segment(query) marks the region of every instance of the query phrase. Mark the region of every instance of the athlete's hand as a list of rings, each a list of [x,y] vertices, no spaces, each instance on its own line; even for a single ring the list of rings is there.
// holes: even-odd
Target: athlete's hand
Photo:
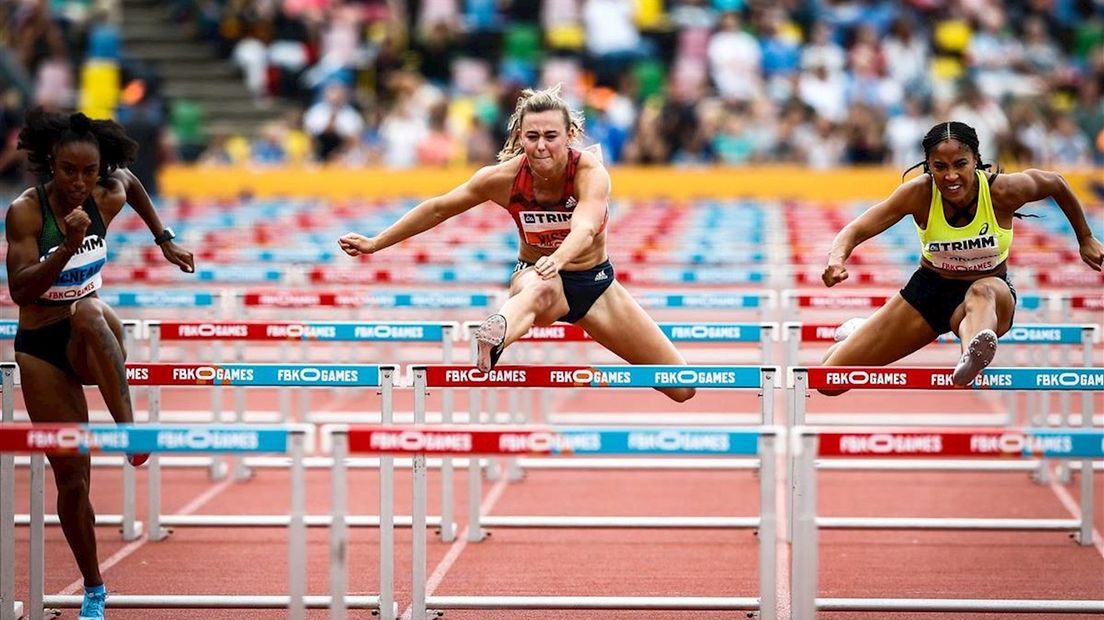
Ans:
[[[541,278],[547,280],[554,278],[560,270],[561,266],[556,258],[552,256],[542,256],[534,263],[534,269]]]
[[[84,240],[86,232],[91,222],[90,217],[86,211],[81,207],[77,207],[64,217],[66,232],[66,236],[64,244],[65,248],[72,253],[76,253],[80,248]]]
[[[826,267],[822,275],[822,279],[826,287],[831,287],[847,279],[848,277],[848,273],[846,267],[842,264],[833,264],[829,263]]]
[[[1083,261],[1096,271],[1101,272],[1104,265],[1104,244],[1099,240],[1090,236],[1080,242],[1080,255]]]
[[[168,240],[160,245],[163,254],[168,261],[178,266],[184,273],[193,273],[195,269],[194,264],[194,258],[192,253],[177,246],[172,240]]]
[[[344,235],[338,239],[338,243],[341,249],[347,254],[351,256],[368,255],[373,254],[376,250],[376,243],[374,238],[369,238],[359,234],[350,232]]]

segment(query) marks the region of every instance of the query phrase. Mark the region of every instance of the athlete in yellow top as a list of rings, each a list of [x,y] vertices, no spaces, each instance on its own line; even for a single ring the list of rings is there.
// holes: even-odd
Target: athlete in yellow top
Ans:
[[[986,175],[979,150],[979,142],[975,130],[962,122],[947,122],[934,126],[922,140],[926,160],[920,163],[926,174],[901,184],[887,199],[875,205],[842,229],[834,239],[822,278],[828,288],[847,279],[846,259],[859,244],[881,233],[909,214],[916,224],[922,246],[921,264],[906,286],[865,322],[845,324],[836,338],[841,341],[828,351],[824,366],[861,366],[890,364],[924,347],[942,333],[953,331],[962,342],[962,355],[952,375],[955,385],[966,386],[994,359],[997,337],[1011,329],[1017,295],[1007,276],[1007,259],[1013,236],[1012,226],[1014,213],[1026,204],[1052,197],[1071,223],[1080,247],[1080,257],[1094,270],[1101,271],[1104,260],[1104,246],[1094,237],[1081,206],[1067,182],[1058,173],[1033,169],[1018,173]]]

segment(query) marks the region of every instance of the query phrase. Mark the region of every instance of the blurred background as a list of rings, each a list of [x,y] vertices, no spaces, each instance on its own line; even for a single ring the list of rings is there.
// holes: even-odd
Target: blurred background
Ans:
[[[493,163],[521,88],[561,84],[568,102],[586,112],[585,145],[599,143],[612,176],[610,255],[630,290],[745,290],[751,315],[777,321],[781,302],[795,288],[823,289],[818,277],[832,238],[842,226],[901,182],[903,171],[922,160],[921,138],[936,122],[955,119],[977,128],[983,159],[1011,171],[1030,166],[1059,170],[1070,181],[1098,235],[1104,233],[1104,99],[1104,1],[1094,0],[413,0],[0,0],[0,196],[10,197],[36,182],[26,176],[16,137],[25,110],[37,105],[118,120],[142,148],[134,168],[183,245],[197,254],[197,274],[183,274],[166,264],[142,221],[128,210],[112,226],[106,293],[140,306],[193,308],[195,300],[224,296],[234,318],[259,287],[286,292],[377,293],[384,287],[470,288],[474,299],[493,300],[461,310],[447,299],[428,298],[425,315],[480,319],[507,282],[517,251],[516,230],[500,209],[482,206],[379,255],[353,260],[338,251],[335,239],[350,230],[374,235],[419,201],[463,183],[477,166]],[[1066,217],[1049,201],[1025,209],[1041,218],[1018,221],[1012,273],[1024,295],[1087,291],[1098,297],[1104,280],[1081,264]],[[915,227],[905,220],[852,256],[853,285],[896,290],[917,263]],[[398,296],[347,300],[351,307],[395,319]],[[142,298],[147,291],[178,293],[182,287],[200,287],[195,296]],[[0,296],[4,316],[15,317],[5,290]],[[311,307],[312,296],[275,299]]]
[[[474,166],[493,162],[520,88],[562,83],[569,102],[586,111],[588,142],[601,143],[607,163],[689,167],[786,163],[814,169],[875,165],[903,169],[921,160],[920,137],[935,121],[958,119],[978,129],[983,158],[1010,166],[1087,167],[1104,163],[1104,3],[1099,0],[778,0],[110,0],[4,0],[0,5],[0,176],[10,188],[27,185],[14,141],[25,109],[38,105],[118,119],[143,146],[137,173],[156,192],[155,170],[164,165],[238,166],[319,165],[397,169]]]

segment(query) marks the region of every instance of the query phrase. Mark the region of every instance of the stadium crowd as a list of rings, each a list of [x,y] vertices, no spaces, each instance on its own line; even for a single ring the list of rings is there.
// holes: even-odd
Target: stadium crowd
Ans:
[[[171,15],[237,66],[255,99],[289,110],[252,137],[238,136],[232,126],[207,126],[208,143],[197,159],[211,165],[250,162],[260,165],[317,161],[349,166],[376,165],[398,168],[479,164],[492,161],[521,87],[562,83],[569,102],[587,111],[587,141],[601,143],[607,162],[683,166],[787,162],[820,169],[846,165],[883,164],[904,168],[921,160],[920,137],[934,122],[954,118],[978,129],[983,158],[1008,164],[1066,167],[1104,164],[1104,4],[1097,0],[781,0],[251,0],[171,0]],[[5,15],[1,37],[36,82],[33,101],[19,100],[13,88],[5,89],[0,121],[6,139],[0,162],[2,167],[22,105],[39,101],[55,62],[65,62],[49,32],[72,33],[71,4],[103,4],[102,0],[19,0]]]

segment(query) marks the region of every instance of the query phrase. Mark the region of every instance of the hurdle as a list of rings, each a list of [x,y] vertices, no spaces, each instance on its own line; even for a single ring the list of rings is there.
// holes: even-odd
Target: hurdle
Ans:
[[[427,609],[539,609],[758,610],[762,620],[774,620],[776,612],[776,514],[774,509],[776,476],[775,457],[782,431],[772,426],[748,428],[700,428],[681,430],[646,428],[513,427],[491,426],[480,427],[443,425],[435,426],[347,427],[346,431],[351,452],[399,453],[412,454],[417,466],[413,483],[412,618],[426,618]],[[475,455],[514,455],[535,453],[551,456],[591,455],[608,457],[620,455],[679,457],[723,456],[728,455],[757,456],[760,462],[760,516],[741,518],[744,527],[758,528],[759,597],[589,596],[426,596],[426,502],[424,461],[427,454],[466,454],[472,462]],[[450,370],[432,367],[415,369],[415,375],[443,373]],[[547,367],[550,372],[570,372]],[[527,373],[541,367],[527,367]],[[642,527],[654,527],[660,524],[652,523]],[[680,385],[690,387],[690,381]]]
[[[330,596],[306,596],[305,474],[302,465],[305,437],[303,427],[285,426],[244,428],[221,425],[204,426],[114,425],[52,425],[6,424],[0,427],[0,452],[31,452],[31,525],[28,602],[26,608],[30,620],[43,620],[45,608],[78,608],[83,597],[63,595],[44,595],[44,544],[43,509],[46,453],[73,454],[95,452],[279,452],[288,454],[292,460],[288,551],[289,595],[111,595],[107,601],[108,608],[220,608],[287,609],[289,619],[305,620],[307,608],[323,608],[331,606]],[[343,599],[344,606],[360,609],[378,609],[380,596],[350,596]],[[12,521],[5,519],[2,525],[5,540],[13,540]],[[15,564],[5,557],[4,575],[13,574]],[[3,493],[13,502],[14,489],[6,484]]]
[[[124,467],[122,472],[123,486],[123,504],[121,513],[96,515],[96,525],[119,525],[122,540],[133,541],[140,537],[143,530],[143,523],[137,520],[135,512],[135,473],[132,468]],[[4,402],[4,421],[9,422],[15,421],[14,412],[14,379],[17,368],[15,363],[1,363],[0,370],[4,376],[4,381],[10,381],[11,385],[5,386],[10,389],[13,400]],[[136,320],[122,320],[125,346],[128,351],[133,349],[135,341],[141,332],[141,322]],[[30,514],[18,514],[14,516],[16,525],[28,525],[30,521]],[[61,525],[56,515],[47,515],[46,525]],[[17,321],[1,321],[2,326],[12,325],[11,333],[13,338],[17,327]],[[25,463],[20,459],[13,459],[13,463],[23,466],[30,465],[29,461]],[[24,422],[30,420],[18,420]]]
[[[777,367],[615,365],[597,366],[501,366],[486,374],[469,366],[411,366],[414,380],[414,424],[425,423],[425,394],[429,387],[568,388],[628,388],[651,387],[736,389],[759,389],[762,426],[773,425],[773,390]],[[753,527],[751,519],[710,519],[690,517],[652,519],[637,517],[569,517],[547,516],[525,517],[497,517],[480,515],[481,493],[480,458],[470,458],[468,473],[468,541],[479,541],[485,537],[483,525],[500,527],[673,528],[712,528]],[[415,457],[415,493],[425,494],[424,455]],[[478,420],[480,400],[478,389],[469,394],[470,421]],[[622,463],[622,469],[646,469],[640,463]],[[668,429],[676,439],[684,429]],[[525,466],[535,466],[535,460],[528,459]]]
[[[1093,367],[1093,344],[1098,336],[1099,327],[1091,324],[1041,324],[1018,324],[998,339],[1001,344],[1045,350],[1051,345],[1063,346],[1063,362],[1069,364],[1069,354],[1077,345],[1081,345],[1081,362],[1084,367]],[[899,415],[864,415],[862,420],[856,422],[854,416],[819,414],[808,420],[809,424],[856,424],[898,425],[933,424],[943,426],[1016,425],[1018,421],[1017,400],[1009,397],[1007,415],[991,414],[960,415],[954,414],[927,414],[923,416],[911,415],[907,421],[901,422]],[[786,367],[795,368],[802,366],[798,357],[800,344],[807,342],[829,343],[834,341],[835,323],[817,323],[785,322],[782,330],[785,349]],[[1070,425],[1072,410],[1068,392],[1061,392],[1060,415],[1052,421],[1063,426]],[[1035,426],[1047,425],[1049,419],[1043,408],[1044,402],[1039,400],[1029,422]],[[955,344],[959,340],[952,334],[943,334],[934,342]],[[1082,397],[1088,399],[1088,393]],[[1008,391],[1010,397],[1014,392]]]
[[[1091,392],[1104,391],[1104,368],[988,368],[967,388],[956,388],[951,381],[951,374],[947,369],[902,367],[867,368],[853,367],[794,368],[795,399],[792,421],[794,427],[805,425],[805,402],[809,389],[943,390],[951,389],[1010,390],[1056,390]],[[1018,519],[900,518],[825,518],[816,520],[818,527],[845,529],[915,529],[1080,531],[1082,544],[1089,544],[1092,518],[1092,461],[1087,458],[1081,461],[1082,480],[1081,519]],[[892,443],[888,448],[881,446],[850,455],[853,459],[815,464],[822,469],[884,469],[892,467],[884,462],[894,456]],[[912,456],[917,458],[900,466],[914,471],[926,468],[920,459],[925,456],[936,458],[977,455],[939,451],[932,442],[927,452],[918,448]],[[798,519],[796,507],[799,501],[797,461],[791,458],[791,520]],[[1006,459],[983,467],[985,471],[1025,470]],[[1091,432],[1091,399],[1085,397],[1081,432]],[[964,459],[936,469],[983,469],[973,466],[974,459]],[[861,457],[889,457],[881,462],[863,462]],[[1037,468],[1037,461],[1028,463],[1027,469]],[[1021,456],[1031,458],[1033,451]],[[1047,456],[1045,451],[1035,456]]]
[[[379,387],[382,395],[381,409],[388,410],[393,406],[392,395],[395,368],[391,366],[359,365],[226,364],[217,365],[149,363],[128,365],[128,380],[132,386],[152,386],[150,405],[151,423],[157,423],[160,406],[159,388],[166,386],[198,386],[223,385],[261,387],[283,386],[304,387]],[[290,519],[283,515],[161,515],[161,472],[158,454],[152,454],[148,463],[148,497],[149,501],[148,534],[150,540],[159,541],[167,537],[173,527],[287,527]],[[358,516],[348,518],[348,525],[356,527],[378,527],[380,522],[377,516]],[[332,520],[329,515],[304,515],[304,522],[308,527],[329,526]],[[391,413],[386,410],[382,415],[386,419]],[[298,466],[304,468],[301,458]]]
[[[792,556],[792,613],[794,618],[814,618],[816,611],[930,611],[1031,613],[1104,613],[1104,601],[1097,600],[861,598],[819,598],[818,593],[818,529],[841,526],[842,519],[816,517],[816,472],[819,459],[844,459],[872,454],[906,463],[917,457],[960,457],[976,459],[1003,459],[1036,456],[1055,459],[1082,459],[1083,464],[1104,457],[1104,432],[1094,429],[1010,429],[1004,428],[958,429],[885,427],[858,428],[842,430],[811,427],[795,427],[792,432],[791,455],[797,461]],[[1082,545],[1092,544],[1092,468],[1082,466],[1082,519],[1068,524],[1077,529],[1076,540]],[[926,519],[901,520],[895,525],[888,525],[886,519],[850,519],[854,525],[867,528],[876,527],[927,528]],[[991,529],[982,526],[985,519],[959,519],[956,529]],[[1021,529],[1037,529],[1038,520],[1021,519]],[[1083,375],[1097,382],[1104,374]]]

